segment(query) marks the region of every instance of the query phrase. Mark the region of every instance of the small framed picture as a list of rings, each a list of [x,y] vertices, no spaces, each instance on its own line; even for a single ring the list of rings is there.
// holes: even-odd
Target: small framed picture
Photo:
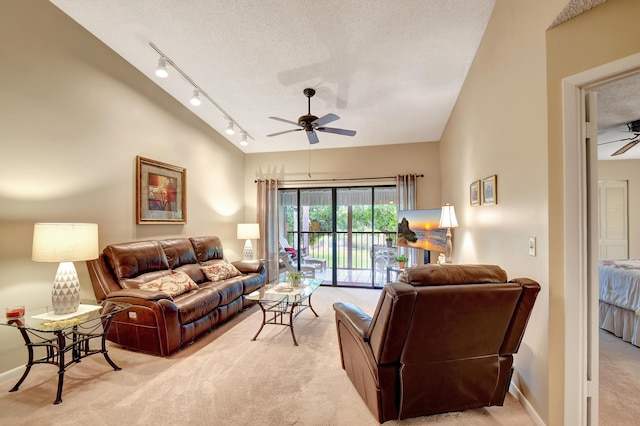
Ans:
[[[137,224],[186,224],[186,169],[176,166],[137,156],[136,161]]]
[[[470,184],[470,205],[472,206],[476,206],[480,205],[480,180],[478,180]]]
[[[492,175],[492,176],[482,179],[482,205],[493,205],[498,203],[497,192],[497,175]]]

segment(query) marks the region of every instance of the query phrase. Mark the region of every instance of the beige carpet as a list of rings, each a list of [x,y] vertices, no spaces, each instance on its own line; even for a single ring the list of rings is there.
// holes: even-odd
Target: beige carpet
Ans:
[[[18,392],[8,393],[16,380],[12,379],[0,383],[0,418],[3,425],[179,425],[374,425],[378,424],[358,395],[340,365],[332,303],[336,301],[349,301],[358,305],[368,312],[373,312],[379,292],[365,289],[346,289],[322,287],[314,294],[312,302],[320,317],[316,319],[310,311],[303,312],[295,324],[299,347],[293,346],[289,330],[283,327],[266,326],[257,341],[250,340],[258,329],[262,314],[256,306],[238,315],[229,322],[200,339],[196,343],[169,357],[163,358],[126,351],[111,344],[110,356],[123,370],[114,372],[100,355],[93,356],[70,368],[66,373],[62,405],[53,405],[57,383],[56,366],[36,365]],[[384,424],[429,425],[534,425],[514,396],[509,395],[504,406],[437,415]]]
[[[640,408],[637,403],[640,386],[640,348],[622,340],[611,333],[600,329],[600,362],[599,413],[599,426],[630,426],[638,424],[640,416]]]

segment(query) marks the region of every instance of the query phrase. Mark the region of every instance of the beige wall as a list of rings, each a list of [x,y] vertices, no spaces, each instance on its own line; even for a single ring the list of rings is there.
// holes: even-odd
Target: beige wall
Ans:
[[[382,177],[408,173],[425,174],[417,182],[417,208],[436,208],[441,207],[440,186],[439,143],[435,142],[417,143],[360,148],[322,149],[272,153],[250,154],[246,156],[246,174],[245,178],[247,218],[255,218],[257,197],[255,179],[277,178],[289,187],[310,187],[387,184],[394,183],[393,179],[389,180],[332,182],[303,182],[313,180]],[[287,184],[287,180],[304,181]],[[301,139],[302,146],[306,145],[306,140]]]
[[[637,17],[640,13],[640,3],[635,0],[611,0],[547,32],[548,141],[549,157],[548,163],[549,175],[549,234],[560,236],[550,240],[549,251],[549,263],[551,289],[550,322],[556,325],[550,330],[551,364],[551,379],[550,398],[552,404],[550,412],[550,425],[562,424],[564,414],[562,408],[563,395],[564,329],[564,307],[566,299],[572,300],[576,295],[565,294],[564,276],[565,272],[563,252],[564,248],[563,232],[564,196],[562,183],[564,178],[563,151],[562,79],[638,52],[640,48],[640,40],[629,29],[637,25]]]
[[[539,282],[542,289],[535,306],[519,352],[515,357],[515,382],[542,421],[547,422],[549,418],[550,357],[551,353],[548,340],[550,283],[548,268],[548,191],[547,160],[545,31],[567,1],[514,1],[498,0],[475,59],[441,141],[442,196],[451,199],[456,206],[460,228],[456,229],[456,247],[454,263],[496,263],[506,270],[509,277],[529,277]],[[472,182],[497,174],[498,205],[473,207],[469,206],[469,186]],[[528,254],[528,240],[531,235],[537,240],[537,255],[533,257]]]
[[[616,160],[612,161],[598,161],[598,180],[603,181],[620,181],[624,180],[628,181],[628,193],[629,241],[629,258],[634,259],[640,259],[640,222],[636,219],[640,217],[640,160]]]
[[[0,121],[1,164],[0,179],[0,309],[9,304],[25,304],[27,310],[50,303],[50,290],[57,265],[30,261],[33,222],[98,222],[101,248],[110,243],[173,236],[219,235],[225,245],[225,254],[231,259],[241,258],[242,242],[235,237],[235,223],[244,222],[244,155],[144,76],[48,2],[2,1],[0,17]],[[135,160],[136,154],[187,168],[188,223],[184,225],[135,225]],[[0,373],[24,364],[26,354],[18,332],[0,326]],[[76,262],[81,281],[83,297],[93,297],[85,263]]]

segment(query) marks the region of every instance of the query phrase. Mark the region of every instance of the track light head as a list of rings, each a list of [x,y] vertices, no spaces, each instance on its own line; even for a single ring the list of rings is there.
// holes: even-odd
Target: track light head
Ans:
[[[157,69],[156,67],[155,73],[157,77],[164,78],[168,77],[168,72],[166,66],[166,61],[165,59],[161,57],[158,62]]]
[[[243,146],[247,146],[248,144],[246,132],[242,134],[242,140],[241,138],[240,145]]]
[[[197,106],[201,105],[201,101],[198,90],[194,90],[193,93],[193,94],[190,100],[191,105],[196,106]]]
[[[226,128],[226,133],[229,135],[234,135],[235,133],[234,125],[233,121],[229,121],[229,124],[227,130]]]

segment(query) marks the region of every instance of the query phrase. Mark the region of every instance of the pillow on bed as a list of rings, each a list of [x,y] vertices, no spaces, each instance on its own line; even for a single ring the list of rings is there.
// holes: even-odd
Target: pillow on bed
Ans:
[[[240,271],[236,267],[230,263],[226,261],[222,261],[209,265],[201,267],[203,271],[209,280],[215,282],[242,275]]]
[[[143,290],[152,291],[160,291],[165,293],[172,297],[174,297],[192,290],[198,288],[197,284],[185,273],[180,271],[174,271],[172,274],[158,278],[149,282],[141,284],[139,288]]]

